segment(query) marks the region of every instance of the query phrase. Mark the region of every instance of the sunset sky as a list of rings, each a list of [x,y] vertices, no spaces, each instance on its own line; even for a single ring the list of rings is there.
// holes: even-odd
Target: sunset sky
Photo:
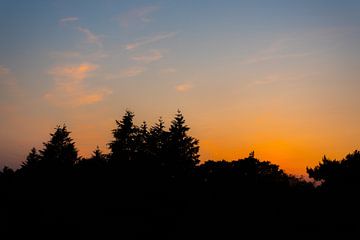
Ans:
[[[6,165],[17,168],[33,146],[41,148],[57,124],[67,124],[82,156],[88,156],[98,146],[106,152],[108,142],[112,140],[111,131],[115,126],[115,119],[120,119],[127,108],[134,111],[138,125],[145,119],[151,126],[161,115],[168,126],[178,108],[183,111],[193,137],[200,139],[201,161],[245,158],[253,149],[257,158],[278,164],[289,173],[304,174],[306,166],[313,166],[325,155],[339,159],[360,146],[360,1],[332,0],[274,1],[184,1],[129,1],[101,0],[96,1],[34,0],[30,1],[0,0],[0,167]]]

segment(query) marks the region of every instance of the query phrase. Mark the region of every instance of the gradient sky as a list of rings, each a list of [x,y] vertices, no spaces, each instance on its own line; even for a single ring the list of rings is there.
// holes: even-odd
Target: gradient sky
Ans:
[[[57,124],[67,124],[82,156],[88,156],[97,145],[106,152],[106,145],[112,138],[111,131],[115,126],[115,119],[120,119],[127,108],[135,111],[137,124],[145,120],[151,125],[162,115],[168,126],[177,109],[181,109],[191,129],[191,134],[200,140],[202,160],[238,159],[246,156],[254,149],[256,157],[278,164],[289,173],[304,174],[306,166],[314,166],[325,154],[331,158],[340,158],[359,147],[360,141],[360,1],[332,0],[274,1],[126,1],[104,0],[93,1],[37,0],[0,0],[0,166],[18,167],[33,146],[41,148]]]

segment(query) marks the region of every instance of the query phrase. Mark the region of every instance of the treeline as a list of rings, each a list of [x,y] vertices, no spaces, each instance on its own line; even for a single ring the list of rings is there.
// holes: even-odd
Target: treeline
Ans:
[[[49,233],[92,235],[99,234],[103,237],[126,237],[126,239],[160,238],[164,239],[203,238],[218,235],[222,237],[239,236],[246,234],[265,235],[275,235],[279,232],[304,233],[313,232],[330,235],[335,232],[350,233],[359,231],[360,158],[360,151],[349,154],[342,161],[323,159],[315,168],[307,168],[307,172],[310,177],[321,183],[317,188],[311,183],[288,174],[274,164],[256,159],[252,151],[247,158],[234,161],[210,161],[200,164],[199,157],[199,141],[191,136],[182,114],[179,110],[167,130],[161,117],[154,126],[148,127],[145,121],[141,126],[134,125],[134,114],[127,110],[122,119],[116,122],[116,128],[112,130],[113,140],[108,144],[109,153],[105,154],[97,147],[90,158],[81,158],[66,126],[57,126],[49,141],[44,143],[41,150],[33,148],[19,169],[15,170],[5,167],[0,173],[0,228],[4,228],[3,234],[16,234],[23,233],[39,235]]]

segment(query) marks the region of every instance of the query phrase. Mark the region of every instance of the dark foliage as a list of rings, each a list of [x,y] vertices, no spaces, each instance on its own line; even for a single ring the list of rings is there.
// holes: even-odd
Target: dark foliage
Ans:
[[[211,238],[228,239],[239,239],[246,235],[255,238],[264,236],[273,237],[290,234],[325,237],[341,232],[343,238],[349,233],[359,233],[359,189],[360,153],[356,151],[340,161],[324,159],[316,167],[307,169],[309,176],[323,184],[316,188],[312,183],[287,174],[276,165],[256,158],[252,151],[247,158],[231,161],[209,161],[199,164],[199,141],[189,135],[190,128],[186,125],[183,115],[178,111],[168,130],[161,118],[154,126],[148,127],[145,122],[139,126],[134,124],[134,114],[127,110],[122,119],[116,122],[116,128],[112,131],[113,139],[109,144],[109,154],[105,154],[97,147],[89,158],[81,158],[66,126],[57,126],[41,150],[32,149],[20,169],[14,171],[6,166],[0,173],[0,226],[4,229],[1,233],[4,237],[8,234],[26,234],[27,236],[46,237],[57,235],[65,237],[98,237],[102,239],[186,239],[190,238],[205,239]]]
[[[319,165],[313,168],[307,168],[307,171],[310,177],[314,178],[315,180],[323,182],[322,186],[328,188],[334,189],[345,188],[356,186],[359,186],[360,180],[360,152],[356,150],[352,153],[347,155],[345,158],[340,161],[327,159],[325,155]]]

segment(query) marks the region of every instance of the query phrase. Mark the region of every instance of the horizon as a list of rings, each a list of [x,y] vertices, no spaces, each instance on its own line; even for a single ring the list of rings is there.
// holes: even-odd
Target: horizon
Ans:
[[[192,136],[200,141],[201,162],[209,160],[234,160],[246,157],[254,150],[256,158],[278,165],[288,173],[305,176],[306,167],[316,166],[325,155],[331,159],[342,159],[347,154],[359,148],[360,92],[360,1],[303,1],[299,3],[284,1],[209,1],[205,3],[186,1],[179,3],[164,1],[85,1],[42,1],[16,2],[9,0],[0,0],[0,112],[0,166],[19,167],[33,146],[40,150],[57,124],[66,124],[82,157],[88,157],[97,146],[105,152],[112,138],[111,131],[126,109],[134,111],[136,124],[146,121],[151,126],[162,116],[168,128],[178,108],[182,111]]]

